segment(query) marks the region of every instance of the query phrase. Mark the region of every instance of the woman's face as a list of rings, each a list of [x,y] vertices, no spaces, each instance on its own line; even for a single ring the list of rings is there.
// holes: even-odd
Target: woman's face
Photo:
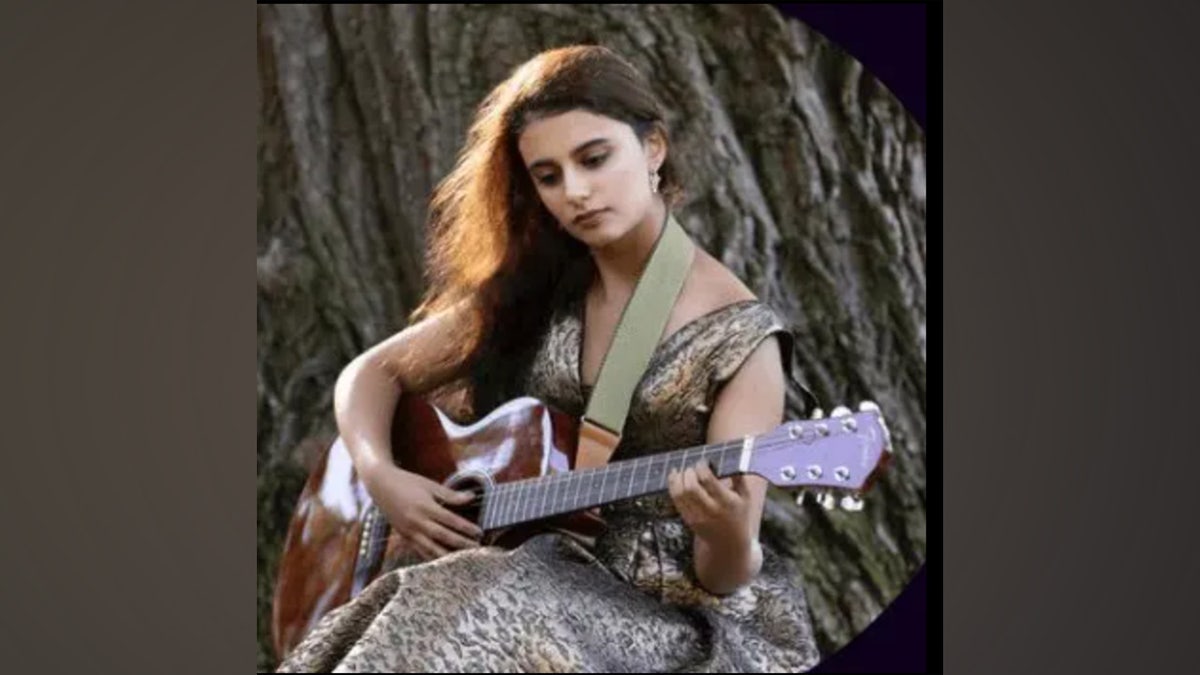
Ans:
[[[644,147],[630,126],[618,120],[581,110],[577,110],[542,118],[527,125],[518,139],[518,146],[523,162],[544,205],[568,233],[592,247],[601,247],[621,238],[645,218],[654,197],[650,184],[650,173],[660,166],[665,157],[665,147],[656,134],[651,134]],[[580,217],[591,212],[598,212],[586,218]]]

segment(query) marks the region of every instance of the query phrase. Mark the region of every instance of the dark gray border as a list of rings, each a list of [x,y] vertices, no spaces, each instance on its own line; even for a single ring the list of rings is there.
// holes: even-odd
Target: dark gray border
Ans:
[[[10,4],[0,11],[0,135],[0,253],[3,257],[4,420],[3,507],[6,537],[0,548],[0,649],[6,670],[40,672],[244,672],[253,661],[252,462],[255,420],[250,387],[255,191],[255,46],[252,7],[229,11],[207,3],[32,4]]]
[[[1191,651],[1200,564],[1192,549],[1195,523],[1169,523],[1170,516],[1190,518],[1195,487],[1182,463],[1195,464],[1197,441],[1180,430],[1192,419],[1197,379],[1195,309],[1197,230],[1197,103],[1194,6],[1084,5],[984,3],[945,11],[944,329],[944,438],[945,468],[944,652],[946,672],[1155,672]]]
[[[250,481],[250,267],[255,93],[250,9],[151,5],[16,5],[0,15],[0,80],[7,86],[0,112],[0,253],[4,260],[4,455],[2,502],[10,536],[0,548],[0,650],[7,665],[41,670],[227,672],[243,669],[251,657]],[[1123,672],[1161,666],[1190,645],[1197,584],[1189,528],[1166,518],[1190,514],[1195,438],[1168,432],[1189,421],[1197,378],[1195,304],[1197,106],[1191,49],[1195,9],[1019,7],[1001,3],[945,12],[945,252],[940,258],[945,275],[945,504],[945,657],[949,672]]]

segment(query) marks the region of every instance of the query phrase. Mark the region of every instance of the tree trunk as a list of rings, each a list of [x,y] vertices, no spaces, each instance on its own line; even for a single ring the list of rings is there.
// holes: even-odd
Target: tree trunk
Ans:
[[[341,367],[364,349],[400,329],[422,294],[425,209],[433,187],[450,169],[476,105],[514,66],[544,49],[583,41],[610,45],[650,77],[668,110],[674,150],[685,168],[686,198],[676,215],[691,235],[790,321],[796,335],[795,375],[817,395],[825,409],[869,399],[880,404],[892,431],[895,459],[860,513],[829,512],[772,490],[764,519],[764,537],[789,553],[808,596],[821,649],[828,656],[868,625],[898,593],[925,558],[925,136],[890,93],[852,59],[811,30],[767,6],[447,5],[348,6],[295,5],[258,7],[259,93],[257,271],[258,668],[275,667],[269,644],[270,595],[283,536],[311,456],[333,437],[332,388]],[[789,416],[802,410],[798,392],[789,392]]]

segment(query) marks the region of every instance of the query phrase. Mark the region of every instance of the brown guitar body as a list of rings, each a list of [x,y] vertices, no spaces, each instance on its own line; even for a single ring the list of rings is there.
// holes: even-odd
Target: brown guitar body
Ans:
[[[372,502],[356,473],[340,437],[322,456],[301,494],[287,535],[277,577],[273,603],[272,630],[276,654],[282,659],[325,614],[348,601],[384,570],[390,569],[405,552],[389,527],[386,548],[374,564],[364,571],[360,560],[364,518]],[[473,489],[479,494],[496,484],[566,472],[574,468],[579,420],[530,397],[514,399],[471,426],[459,426],[419,396],[402,395],[391,426],[394,461],[404,469],[458,489]],[[551,529],[568,530],[591,538],[603,531],[603,522],[591,511],[580,512],[484,533],[483,544],[512,548],[534,535]],[[472,521],[478,522],[478,506],[457,511]]]

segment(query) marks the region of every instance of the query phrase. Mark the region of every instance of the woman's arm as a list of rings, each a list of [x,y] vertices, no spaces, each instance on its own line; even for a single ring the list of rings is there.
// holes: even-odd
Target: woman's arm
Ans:
[[[402,391],[421,395],[461,375],[467,365],[461,353],[462,341],[472,334],[474,317],[464,304],[453,309],[422,320],[364,352],[343,370],[335,388],[335,411],[340,435],[371,498],[400,536],[404,546],[428,560],[458,549],[474,547],[482,533],[478,526],[446,508],[446,505],[461,505],[472,499],[471,493],[455,491],[425,477],[395,465],[390,441],[395,408]]]
[[[717,595],[729,594],[749,582],[760,570],[762,558],[758,540],[768,481],[752,474],[718,481],[705,464],[701,463],[671,476],[672,493],[684,519],[695,535],[693,551],[697,578],[706,589]],[[720,392],[711,415],[707,435],[708,443],[719,443],[768,432],[782,423],[785,409],[785,383],[778,339],[772,336],[763,341]]]
[[[476,318],[466,302],[412,325],[365,351],[343,369],[336,383],[334,397],[335,415],[339,432],[346,445],[356,469],[368,487],[378,467],[392,465],[391,426],[397,403],[403,391],[418,394],[432,390],[460,376],[467,366],[457,351],[462,341],[474,331]]]

